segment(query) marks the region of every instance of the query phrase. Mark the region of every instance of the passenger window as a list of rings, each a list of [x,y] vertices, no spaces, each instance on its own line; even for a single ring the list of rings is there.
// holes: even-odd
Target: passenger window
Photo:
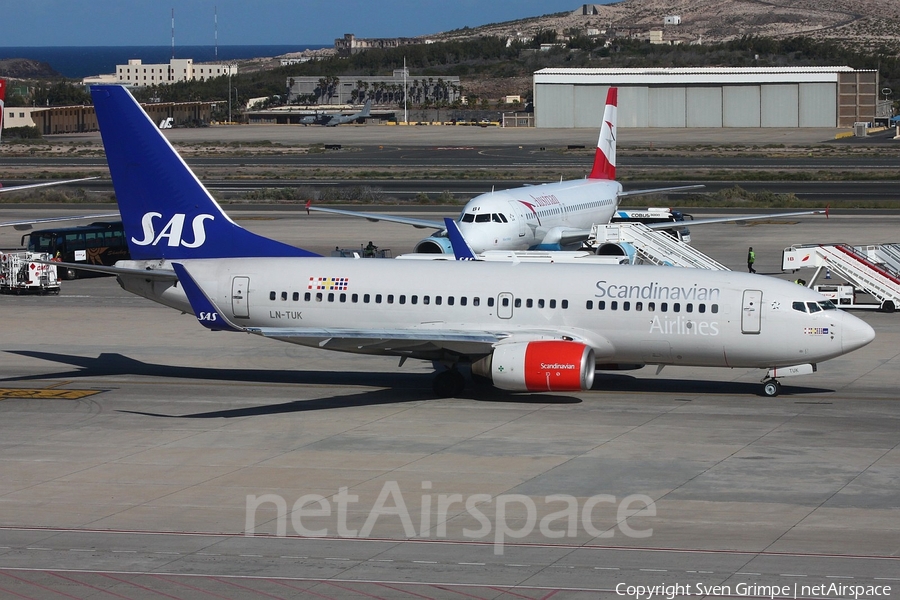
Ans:
[[[351,302],[354,303],[358,303],[358,294],[355,293],[351,295]]]
[[[661,312],[667,312],[668,310],[668,303],[664,303],[666,302],[662,303],[661,304]]]
[[[503,307],[508,307],[510,303],[508,297],[504,297],[501,302]]]
[[[310,301],[311,299],[311,294],[310,292],[306,292],[304,295],[304,300],[306,301]]]
[[[474,297],[473,300],[473,306],[479,306],[480,304],[480,298],[478,297]]]
[[[335,295],[333,292],[328,294],[328,302],[334,302],[335,296]]]
[[[530,298],[526,300],[526,307],[528,308],[532,308],[533,306],[533,299],[530,299]]]
[[[561,308],[563,309],[567,309],[568,307],[568,300],[562,300],[561,303]]]
[[[416,295],[412,295],[410,300],[411,304],[415,305],[416,304],[418,303],[418,296]]]
[[[293,292],[292,296],[292,300],[294,301],[298,301],[299,299],[299,292]]]
[[[376,294],[375,297],[375,303],[382,303],[382,295],[380,294]]]
[[[516,298],[514,304],[515,307],[517,308],[521,308],[522,303],[520,298]]]
[[[617,310],[618,308],[618,302],[616,301],[611,301],[610,306],[611,310]]]
[[[706,305],[704,304],[699,304],[698,307],[698,312],[701,313],[705,313],[706,311]]]
[[[462,306],[466,306],[467,304],[467,297],[461,297],[460,300],[460,305]]]
[[[586,302],[586,308],[587,310],[591,310],[593,307],[593,301],[589,300],[587,301]]]
[[[681,307],[680,303],[674,303],[673,306],[673,312],[677,312],[676,313],[680,312]]]
[[[276,293],[275,291],[271,291],[269,296],[271,301],[277,300],[276,299]]]
[[[648,311],[655,311],[656,309],[656,307],[655,302],[649,302],[648,305]]]
[[[281,292],[281,300],[283,301],[287,301],[288,297],[288,293],[286,291],[282,291],[284,292]]]
[[[442,297],[440,296],[436,296],[435,299],[435,304],[437,305],[441,305],[442,303]]]
[[[641,302],[636,302],[635,305],[635,310],[638,311],[642,311],[643,309],[643,303]]]
[[[623,304],[623,310],[625,311],[629,311],[630,309],[630,302],[628,301],[624,301]]]
[[[689,313],[693,312],[693,305],[690,303],[689,302],[686,306],[686,312]]]
[[[453,306],[455,301],[453,296],[449,296],[447,300],[447,303],[449,306]]]
[[[406,302],[406,296],[404,295],[400,295],[399,298],[399,304],[404,305]]]
[[[371,298],[370,294],[364,294],[363,297],[363,303],[369,303]]]
[[[389,304],[393,304],[394,300],[394,296],[392,294],[388,294],[390,295],[387,295],[387,303]]]
[[[557,304],[555,299],[551,299],[549,302],[549,308],[554,309],[556,308],[556,304]]]
[[[544,308],[544,299],[539,299],[537,305],[538,303],[538,308]]]
[[[423,299],[423,304],[427,305],[430,304],[430,296],[428,295],[424,295],[422,301]]]
[[[321,292],[317,292],[316,296],[316,300],[317,302],[321,302],[323,299],[323,295]]]
[[[715,314],[716,313],[718,313],[718,310],[719,308],[717,304],[713,304],[711,307],[711,312]]]
[[[343,303],[346,302],[347,298],[347,297],[346,293],[341,293],[339,297],[339,301]]]
[[[493,307],[494,305],[494,299],[493,297],[489,297],[487,300],[487,303],[488,307]]]

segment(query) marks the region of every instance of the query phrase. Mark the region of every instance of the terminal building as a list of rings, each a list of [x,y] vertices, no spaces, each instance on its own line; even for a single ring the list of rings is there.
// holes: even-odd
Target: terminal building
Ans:
[[[550,68],[537,71],[534,76],[535,126],[559,128],[599,128],[608,87],[618,86],[618,126],[642,128],[804,127],[815,128],[851,128],[858,122],[873,122],[876,116],[879,84],[877,71],[857,70],[847,67],[723,68],[566,69]]]

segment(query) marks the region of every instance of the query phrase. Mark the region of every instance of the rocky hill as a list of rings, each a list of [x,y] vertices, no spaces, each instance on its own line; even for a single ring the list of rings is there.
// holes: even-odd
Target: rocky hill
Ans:
[[[625,0],[615,4],[602,5],[588,4],[588,15],[580,4],[572,13],[562,13],[436,34],[426,37],[437,40],[459,39],[483,35],[495,35],[503,37],[530,37],[542,30],[555,30],[562,36],[575,31],[584,32],[588,30],[612,31],[621,36],[647,36],[650,30],[663,30],[663,40],[687,43],[728,41],[746,35],[773,37],[807,36],[819,39],[833,39],[870,48],[885,45],[900,52],[900,2],[892,0]],[[665,16],[679,16],[681,22],[677,25],[662,25]]]
[[[0,71],[5,77],[14,78],[55,78],[60,76],[48,63],[24,58],[13,58],[11,59],[0,59]]]

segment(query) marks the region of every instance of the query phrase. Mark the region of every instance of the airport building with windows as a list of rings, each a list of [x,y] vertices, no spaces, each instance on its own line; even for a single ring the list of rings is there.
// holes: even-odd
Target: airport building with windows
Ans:
[[[537,71],[534,76],[535,126],[540,127],[569,128],[580,127],[599,128],[608,87],[618,86],[618,126],[647,128],[800,127],[830,128],[852,127],[856,122],[874,122],[879,90],[878,72],[847,67],[721,68],[567,69],[549,68]]]
[[[139,59],[130,59],[127,64],[116,66],[115,83],[133,87],[143,87],[157,85],[166,85],[178,82],[197,80],[201,81],[225,75],[237,75],[237,66],[233,64],[195,64],[192,59],[172,59],[169,63],[153,64],[145,64]]]

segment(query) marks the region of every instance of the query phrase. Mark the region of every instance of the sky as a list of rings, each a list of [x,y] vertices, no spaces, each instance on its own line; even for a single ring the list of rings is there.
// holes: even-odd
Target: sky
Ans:
[[[4,17],[0,46],[168,46],[171,42],[171,10],[175,9],[175,41],[177,45],[214,45],[214,14],[218,14],[218,45],[296,44],[329,45],[347,32],[363,38],[415,36],[578,9],[583,5],[576,0],[257,0],[171,0],[167,3],[156,0],[29,0],[15,3],[15,8],[0,10]]]

